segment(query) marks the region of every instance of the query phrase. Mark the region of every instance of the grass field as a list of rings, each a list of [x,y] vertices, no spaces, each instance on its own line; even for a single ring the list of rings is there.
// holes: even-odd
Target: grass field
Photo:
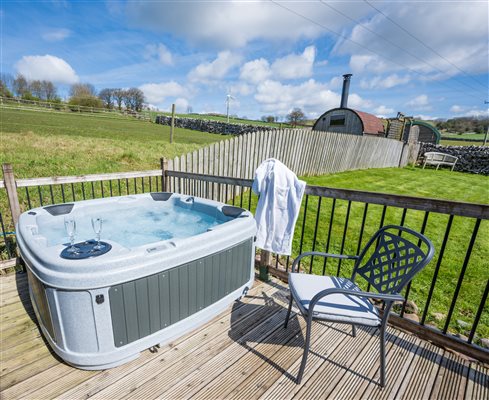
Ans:
[[[314,185],[386,193],[489,204],[489,177],[441,170],[438,171],[407,167],[403,169],[392,168],[352,171],[329,175],[302,178],[310,185]],[[455,217],[453,223],[447,246],[433,295],[426,323],[434,324],[442,329],[461,269],[475,221],[471,219]],[[487,263],[489,256],[489,246],[487,240],[489,233],[489,221],[483,221],[467,269],[452,319],[450,330],[468,335],[467,328],[458,327],[457,320],[472,322],[475,315],[489,274]],[[317,211],[319,204],[317,197],[310,197],[308,203],[302,248],[300,244],[304,212],[304,201],[297,223],[293,243],[293,255],[312,250],[325,251],[332,206],[332,199],[323,199],[320,208],[316,238],[314,242]],[[422,315],[449,216],[430,213],[425,234],[433,241],[436,251],[435,258],[416,278],[411,290],[410,297],[418,306]],[[364,210],[364,203],[352,203],[343,254],[357,254],[360,228]],[[337,200],[334,215],[329,252],[340,254],[348,202]],[[379,228],[383,206],[369,205],[362,245]],[[425,213],[411,210],[406,213],[405,226],[420,231],[422,226]],[[399,208],[389,207],[386,212],[384,224],[400,224],[403,210]],[[486,305],[477,333],[482,337],[489,337],[489,305]],[[337,261],[329,260],[326,267],[326,274],[336,274],[338,265]],[[341,264],[341,274],[348,277],[351,273],[353,264],[348,261]],[[323,259],[315,258],[313,269],[315,273],[322,273],[324,265]]]
[[[1,149],[1,162],[12,162],[17,178],[142,170],[159,168],[159,157],[173,157],[225,138],[219,135],[176,129],[175,144],[169,145],[169,127],[123,118],[104,118],[82,115],[0,109]],[[489,203],[489,177],[446,171],[424,170],[416,168],[376,169],[305,178],[308,184],[333,187],[482,203]],[[464,259],[474,221],[466,218],[455,218],[433,297],[427,322],[442,326],[445,320],[436,320],[436,315],[446,315]],[[467,334],[455,321],[472,321],[482,294],[483,284],[489,277],[489,270],[486,263],[489,258],[489,221],[483,221],[467,270],[452,320],[451,330]],[[316,212],[319,206],[317,198],[311,197],[308,203],[302,250],[324,250],[328,237],[332,200],[323,198],[319,214],[318,228],[315,236]],[[356,253],[364,205],[360,203],[352,203],[343,253]],[[347,202],[336,201],[329,252],[341,252]],[[410,295],[422,312],[437,260],[435,260],[417,277]],[[448,217],[443,215],[429,214],[426,235],[431,238],[437,250],[440,249]],[[362,243],[379,227],[383,207],[370,205]],[[408,211],[404,225],[420,231],[425,213],[416,211]],[[478,330],[479,335],[489,338],[489,310],[486,305]],[[304,210],[304,205],[296,229],[293,245],[295,255],[299,253]],[[386,214],[384,224],[400,222],[403,210],[391,207]],[[342,274],[349,275],[352,265],[345,261],[341,267]],[[327,264],[327,274],[336,273],[337,265],[332,262]],[[316,258],[314,265],[315,272],[322,273],[323,263]],[[3,210],[7,204],[2,192],[1,204]]]
[[[464,133],[460,134],[456,133],[451,133],[441,132],[442,138],[451,138],[466,139],[483,140],[485,136],[485,133]]]
[[[211,143],[222,140],[224,136],[176,128],[173,145],[169,143],[170,131],[169,127],[138,120],[119,117],[95,117],[90,115],[4,109],[0,108],[0,118],[1,146],[0,161],[13,163],[16,177],[64,176],[64,175],[158,169],[160,157],[171,158],[197,149]]]
[[[476,141],[478,142],[470,141],[464,141],[446,140],[442,139],[440,142],[441,145],[450,146],[483,146],[483,141]],[[485,144],[487,145],[485,146],[489,146],[489,142]]]
[[[270,123],[259,120],[252,120],[240,118],[232,117],[230,115],[229,123],[238,124],[243,124],[261,126],[267,126],[279,128],[291,128],[291,125],[287,123]],[[227,117],[225,116],[204,114],[195,114],[176,114],[176,117],[185,118],[202,119],[223,122],[227,122]],[[167,112],[155,112],[151,111],[150,114],[151,119],[154,120],[156,115],[164,115],[171,116],[171,113]]]

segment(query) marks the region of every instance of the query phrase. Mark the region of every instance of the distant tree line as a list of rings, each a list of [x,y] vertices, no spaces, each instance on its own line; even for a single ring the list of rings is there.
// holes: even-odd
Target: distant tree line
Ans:
[[[96,108],[101,108],[138,111],[142,111],[145,101],[144,93],[140,89],[136,88],[122,89],[118,88],[114,89],[105,88],[97,92],[94,86],[89,83],[77,83],[70,86],[68,105]],[[11,98],[16,97],[26,100],[55,102],[59,103],[61,100],[57,93],[57,88],[52,82],[45,80],[28,80],[21,73],[14,76],[10,74],[0,74],[0,96]]]
[[[53,102],[59,102],[61,101],[57,93],[57,88],[51,81],[43,80],[28,80],[21,74],[17,74],[16,77],[7,73],[0,74],[0,96],[11,98],[15,96],[27,100],[35,100],[39,101],[41,100]]]
[[[100,91],[98,95],[99,99],[103,102],[104,107],[111,109],[118,108],[120,111],[124,105],[126,109],[137,111],[142,111],[145,101],[144,93],[140,89],[136,88],[122,89],[118,88],[114,89],[109,88],[105,88]]]
[[[464,133],[468,132],[483,133],[485,132],[489,123],[489,118],[465,117],[459,117],[457,118],[453,118],[446,121],[435,121],[436,127],[440,130],[444,130],[448,133]]]

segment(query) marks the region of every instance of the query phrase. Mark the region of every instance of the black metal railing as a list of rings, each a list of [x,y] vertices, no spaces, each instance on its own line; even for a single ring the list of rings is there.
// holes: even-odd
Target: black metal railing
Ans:
[[[274,253],[269,271],[285,280],[295,256],[310,250],[357,255],[374,232],[383,225],[394,224],[408,227],[423,233],[433,241],[437,255],[404,291],[405,302],[396,306],[395,313],[406,329],[436,336],[442,344],[445,337],[458,350],[488,361],[489,351],[480,347],[480,339],[489,337],[489,316],[487,302],[489,287],[489,270],[485,264],[489,256],[487,241],[489,230],[489,205],[467,203],[313,186],[307,186],[295,232],[291,257]],[[22,211],[39,206],[96,198],[160,191],[168,191],[206,198],[242,207],[254,212],[259,198],[251,190],[252,180],[165,170],[143,172],[94,176],[17,180],[17,194]],[[331,261],[313,258],[299,266],[305,271],[325,275],[350,276],[354,264],[347,260]],[[2,210],[0,221],[3,259],[15,257],[15,245],[10,212]],[[418,324],[406,320],[406,314],[413,314],[413,306],[419,319]]]
[[[437,248],[435,258],[427,268],[407,286],[404,292],[405,302],[396,306],[395,311],[399,318],[405,319],[406,314],[415,314],[420,321],[411,325],[428,329],[460,343],[471,345],[480,344],[480,339],[489,335],[489,317],[487,306],[489,271],[485,263],[489,256],[487,241],[489,230],[489,205],[440,200],[313,186],[307,186],[296,228],[291,256],[274,255],[269,271],[285,279],[294,257],[305,251],[321,251],[357,255],[374,232],[384,225],[393,224],[410,227],[428,236]],[[169,190],[226,202],[244,207],[254,212],[259,198],[250,191],[252,180],[239,179],[171,171],[166,171],[167,186]],[[309,273],[350,276],[354,264],[347,260],[312,259],[300,267]],[[475,346],[482,352],[489,356],[487,350]]]

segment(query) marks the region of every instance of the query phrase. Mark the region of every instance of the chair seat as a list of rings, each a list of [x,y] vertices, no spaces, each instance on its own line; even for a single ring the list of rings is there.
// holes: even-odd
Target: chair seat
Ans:
[[[368,299],[355,296],[351,296],[342,294],[332,294],[323,298],[314,306],[313,313],[314,318],[324,319],[331,321],[353,324],[358,324],[372,326],[378,326],[382,323],[378,311]],[[310,302],[315,295],[324,289],[337,288],[360,291],[357,285],[348,279],[344,278],[295,273],[289,273],[289,285],[293,295],[298,305],[304,314],[308,314]]]

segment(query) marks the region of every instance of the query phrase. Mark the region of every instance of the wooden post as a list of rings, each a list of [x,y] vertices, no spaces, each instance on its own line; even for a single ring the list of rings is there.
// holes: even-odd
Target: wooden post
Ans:
[[[271,253],[268,251],[262,249],[260,253],[260,260],[259,273],[260,279],[264,281],[269,281],[269,267],[271,263]]]
[[[18,200],[16,184],[13,169],[11,163],[5,163],[2,165],[4,182],[8,198],[13,222],[16,225],[21,214],[19,200]]]
[[[161,182],[162,192],[166,192],[167,191],[166,176],[166,172],[168,169],[168,161],[166,160],[167,159],[163,157],[161,158],[160,159],[160,164],[162,172]]]
[[[172,115],[171,119],[170,136],[170,144],[174,143],[173,142],[174,129],[175,121],[175,104],[172,104]]]

